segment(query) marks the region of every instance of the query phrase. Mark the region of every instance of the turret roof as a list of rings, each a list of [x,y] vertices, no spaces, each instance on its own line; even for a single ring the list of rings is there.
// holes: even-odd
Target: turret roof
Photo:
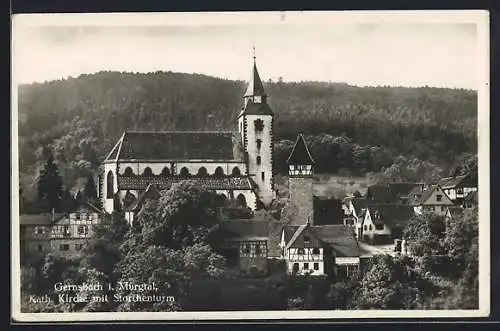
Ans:
[[[300,132],[290,155],[287,160],[287,164],[302,165],[311,165],[316,164],[312,157],[307,147],[307,145],[303,136]]]

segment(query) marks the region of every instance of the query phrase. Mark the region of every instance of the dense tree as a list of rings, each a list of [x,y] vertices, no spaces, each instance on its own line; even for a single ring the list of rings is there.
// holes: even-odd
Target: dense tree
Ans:
[[[174,185],[168,190],[162,191],[159,199],[147,201],[139,220],[140,226],[128,236],[121,248],[122,259],[119,264],[120,281],[138,284],[150,284],[154,282],[159,288],[155,291],[150,291],[149,294],[169,296],[176,297],[174,302],[167,300],[160,302],[123,302],[116,309],[120,311],[176,311],[189,304],[190,297],[197,296],[193,292],[199,282],[212,278],[217,278],[224,273],[225,259],[214,251],[208,242],[208,235],[216,228],[217,218],[215,212],[218,200],[216,194],[199,188],[189,181],[185,181]],[[122,296],[144,294],[131,289],[124,289],[116,294]]]
[[[476,154],[477,92],[468,90],[433,88],[374,87],[357,87],[344,84],[311,82],[293,83],[266,83],[266,89],[271,97],[269,101],[276,114],[275,133],[276,166],[280,173],[286,173],[284,162],[298,131],[310,136],[327,135],[332,136],[325,141],[323,136],[310,144],[321,171],[335,173],[347,168],[362,175],[364,170],[377,172],[392,165],[393,159],[400,155],[410,159],[416,158],[443,167],[447,172],[462,153]],[[19,88],[20,171],[26,175],[33,175],[39,160],[38,146],[50,146],[59,164],[66,186],[71,188],[78,177],[84,177],[101,162],[124,130],[135,130],[234,129],[245,83],[213,78],[205,76],[166,72],[138,74],[111,72],[100,73],[41,84],[23,85]]]
[[[54,209],[57,211],[60,208],[63,191],[62,179],[59,173],[58,167],[55,162],[53,156],[51,152],[49,152],[48,158],[41,172],[38,181],[38,197],[47,211]]]

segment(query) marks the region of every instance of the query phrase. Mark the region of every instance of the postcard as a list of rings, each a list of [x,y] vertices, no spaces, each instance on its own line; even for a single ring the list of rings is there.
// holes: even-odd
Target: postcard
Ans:
[[[277,320],[281,321],[385,318],[485,317],[490,313],[489,78],[489,17],[487,11],[287,11],[279,12],[209,12],[62,14],[19,14],[12,18],[12,254],[11,297],[14,322]]]

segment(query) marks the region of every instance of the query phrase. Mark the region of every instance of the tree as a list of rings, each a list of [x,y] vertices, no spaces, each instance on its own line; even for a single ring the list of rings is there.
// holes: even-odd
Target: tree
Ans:
[[[190,298],[196,297],[196,284],[207,279],[218,278],[224,273],[225,259],[214,251],[208,242],[210,233],[216,229],[217,218],[215,213],[217,205],[217,195],[213,192],[206,191],[187,181],[173,185],[168,191],[162,191],[159,200],[146,200],[139,219],[140,225],[136,231],[130,232],[120,249],[122,259],[118,265],[118,270],[121,276],[119,281],[140,284],[157,284],[158,290],[150,293],[155,295],[174,296],[175,302],[168,301],[158,302],[123,302],[117,307],[117,311],[173,311],[178,310],[189,303]],[[124,289],[116,293],[122,296],[140,294],[146,294],[133,290]]]
[[[93,201],[97,199],[97,191],[96,187],[92,174],[89,174],[87,178],[87,181],[83,191],[83,196],[87,199],[91,201]]]
[[[55,162],[52,153],[49,151],[48,159],[47,160],[42,171],[40,172],[40,176],[38,182],[38,198],[42,203],[49,211],[53,209],[57,210],[60,208],[63,190],[62,180],[59,172],[58,167]]]

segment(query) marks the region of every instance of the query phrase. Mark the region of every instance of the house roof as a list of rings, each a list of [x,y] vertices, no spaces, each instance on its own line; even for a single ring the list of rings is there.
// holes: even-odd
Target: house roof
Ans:
[[[144,192],[142,192],[134,202],[129,206],[124,209],[127,211],[136,211],[141,208],[142,205],[146,199],[151,199],[156,200],[160,198],[161,194],[157,184],[149,184]]]
[[[307,223],[297,227],[294,232],[289,241],[287,241],[286,245],[286,249],[288,249],[294,244],[297,239],[308,226],[309,228],[309,223]]]
[[[432,194],[437,188],[438,187],[437,185],[433,185],[433,186],[422,189],[421,187],[415,187],[409,194],[409,198],[407,202],[407,204],[413,206],[417,206],[423,204]]]
[[[314,196],[313,200],[314,218],[314,225],[327,224],[338,224],[342,223],[345,216],[344,211],[342,208],[342,201],[338,199],[325,198],[321,197]]]
[[[438,183],[443,189],[451,189],[456,187],[460,185],[468,180],[477,180],[477,170],[475,170],[463,175],[446,177],[440,179]]]
[[[247,240],[268,240],[269,236],[269,223],[261,221],[249,219],[232,219],[230,220],[225,220],[220,222],[222,234],[225,239],[228,240],[242,241]]]
[[[353,230],[351,227],[337,224],[338,225],[319,225],[311,226],[311,231],[323,242],[327,244],[333,248],[337,257],[359,257],[361,254],[360,249]]]
[[[351,201],[358,217],[360,217],[363,210],[364,209],[370,204],[372,203],[372,201],[368,199],[364,198],[353,198]]]
[[[314,165],[315,163],[310,153],[302,133],[299,133],[297,137],[296,141],[290,155],[287,160],[287,164],[300,165]]]
[[[66,215],[68,214],[64,213],[56,213],[53,215],[50,213],[44,213],[40,214],[21,214],[20,217],[20,225],[50,225],[55,222],[56,222],[62,218]]]
[[[478,202],[478,192],[476,191],[472,191],[464,198],[464,202],[472,202],[477,204]]]
[[[154,177],[132,176],[118,176],[118,188],[121,190],[133,189],[134,190],[138,189],[141,190],[146,188],[151,184],[156,184],[160,190],[170,188],[172,184],[186,180],[193,181],[198,187],[211,190],[252,190],[253,185],[249,177],[242,176],[240,177],[191,177],[187,178],[170,176],[171,177]]]
[[[243,155],[240,146],[240,140],[234,133],[230,132],[192,131],[146,132],[148,131],[127,131],[122,136],[111,152],[107,156],[106,160],[227,160],[243,160]]]
[[[246,92],[245,91],[244,97],[253,96],[266,96],[262,81],[261,81],[255,61],[254,62],[250,78]]]
[[[400,203],[402,198],[408,197],[409,192],[416,188],[423,186],[423,184],[419,183],[389,183],[385,184],[378,184],[369,186],[365,197],[370,199],[372,203]]]
[[[368,206],[368,210],[369,210],[372,221],[375,224],[384,224],[391,228],[397,228],[406,226],[410,221],[415,214],[413,207],[408,205],[398,204],[383,204],[379,205],[372,205]]]

